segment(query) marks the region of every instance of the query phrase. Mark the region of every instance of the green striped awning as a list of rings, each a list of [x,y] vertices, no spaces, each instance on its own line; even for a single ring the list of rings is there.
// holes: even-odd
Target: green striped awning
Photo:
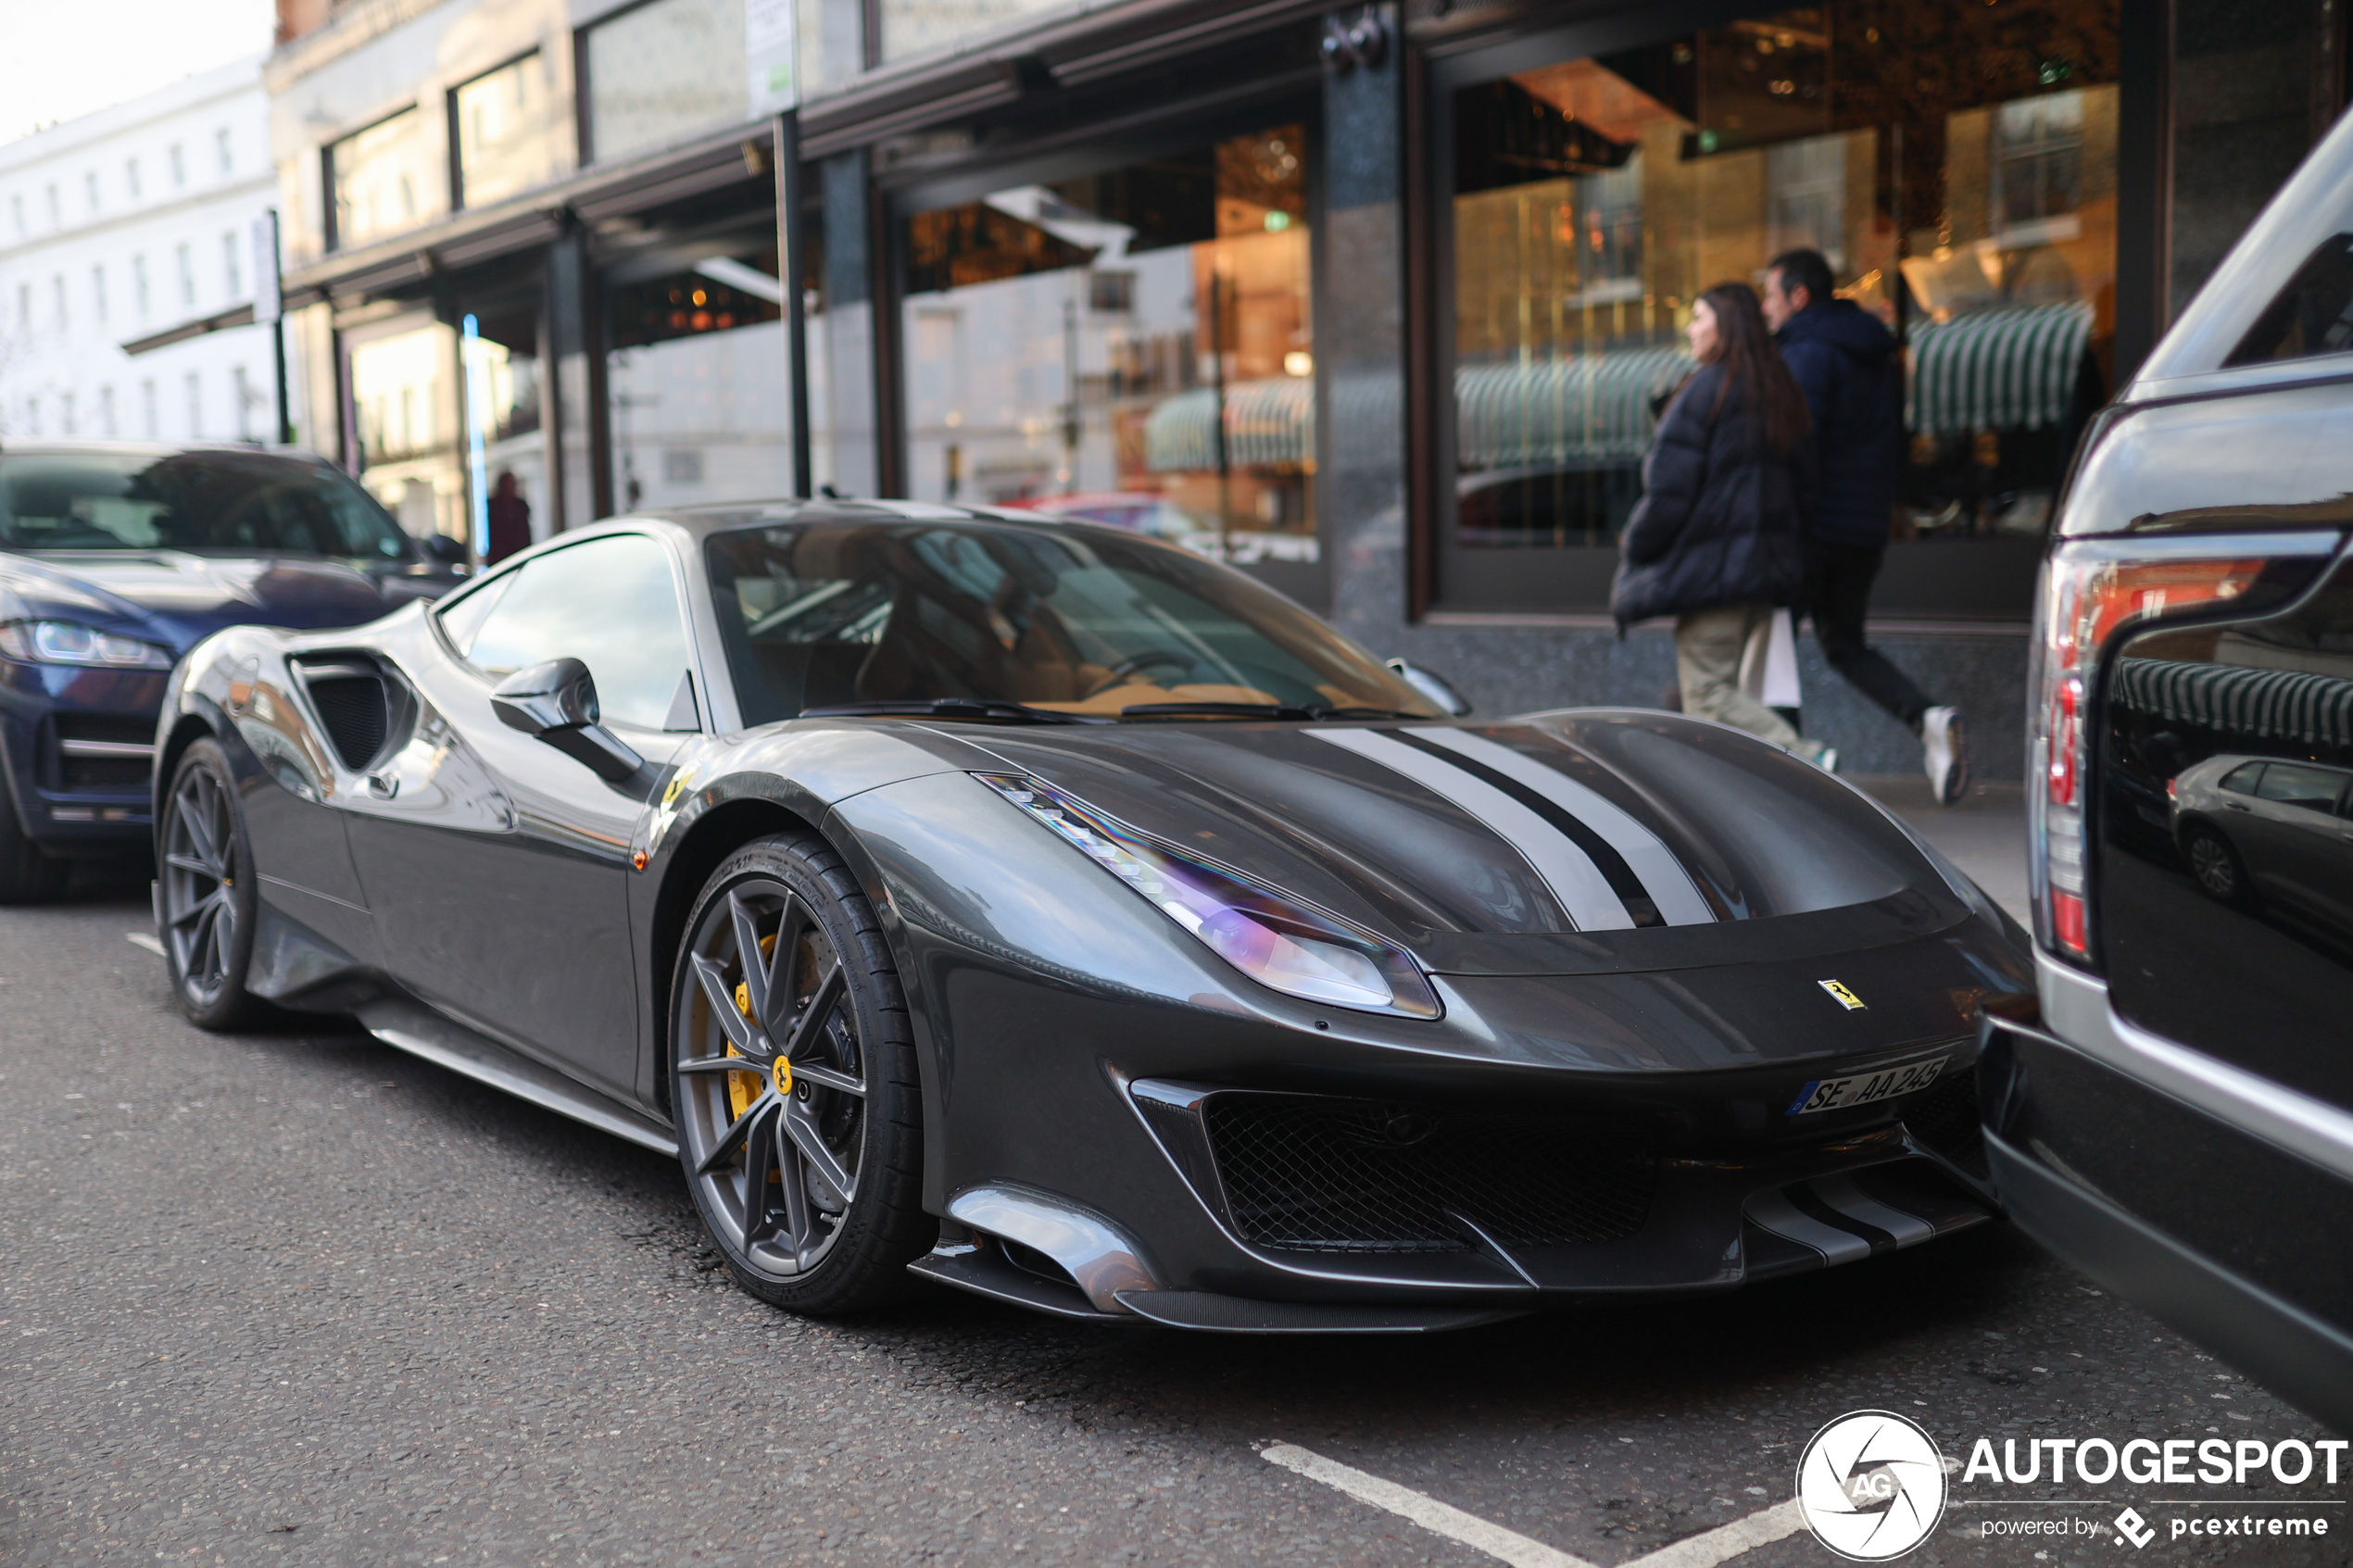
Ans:
[[[2093,319],[2090,305],[2080,302],[2048,306],[1992,307],[1970,312],[1945,321],[1915,324],[1910,334],[1913,368],[1906,410],[1906,427],[1917,434],[1963,433],[1979,430],[2039,429],[2063,423],[2072,408],[2081,364],[2089,345]]]
[[[1652,399],[1680,383],[1693,367],[1688,353],[1679,346],[1652,346],[1567,358],[1464,366],[1456,374],[1458,468],[1478,470],[1572,462],[1640,459],[1648,447],[1655,424]]]
[[[1315,453],[1315,397],[1311,379],[1286,377],[1239,383],[1225,388],[1225,432],[1227,461],[1232,467],[1303,463]],[[1214,470],[1218,465],[1216,444],[1218,396],[1215,387],[1183,392],[1156,405],[1146,418],[1144,435],[1147,467],[1151,471]]]
[[[2240,739],[2292,743],[2310,748],[2353,748],[2353,679],[2320,673],[2173,660],[2126,659],[2119,660],[2109,691],[2112,702],[2172,721],[2226,734]]]

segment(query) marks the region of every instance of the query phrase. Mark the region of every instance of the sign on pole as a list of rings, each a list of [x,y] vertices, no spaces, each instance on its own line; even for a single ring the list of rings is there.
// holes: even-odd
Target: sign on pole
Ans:
[[[745,0],[746,56],[748,68],[749,118],[756,119],[793,109],[798,100],[796,0]]]

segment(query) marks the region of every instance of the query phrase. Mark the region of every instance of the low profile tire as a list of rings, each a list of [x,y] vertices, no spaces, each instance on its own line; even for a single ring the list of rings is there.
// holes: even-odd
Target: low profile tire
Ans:
[[[258,899],[250,845],[226,758],[214,740],[195,740],[182,756],[164,801],[159,872],[162,944],[177,1002],[194,1023],[209,1031],[247,1028],[268,1016],[269,1006],[245,989],[255,934]]]
[[[740,848],[715,872],[697,899],[673,973],[671,1091],[684,1169],[697,1206],[736,1281],[750,1294],[789,1311],[815,1315],[849,1312],[900,1299],[914,1288],[905,1265],[934,1245],[937,1223],[920,1209],[920,1098],[904,997],[873,909],[837,855],[813,835],[772,835]]]
[[[0,905],[37,904],[55,900],[64,889],[71,870],[69,862],[47,857],[23,832],[5,769],[0,769]]]
[[[2205,826],[2194,826],[2183,834],[2183,849],[2194,880],[2204,893],[2220,903],[2242,908],[2251,901],[2251,890],[2242,858],[2220,833]]]

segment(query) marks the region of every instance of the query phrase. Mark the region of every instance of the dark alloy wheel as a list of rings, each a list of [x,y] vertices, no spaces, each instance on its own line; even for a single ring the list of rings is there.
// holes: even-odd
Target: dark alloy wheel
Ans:
[[[780,834],[744,847],[713,873],[695,906],[673,979],[672,1094],[683,1163],[698,1209],[738,1284],[767,1301],[796,1311],[824,1314],[874,1306],[909,1292],[905,1264],[933,1245],[937,1224],[919,1209],[920,1106],[904,999],[872,909],[837,857],[818,839]]]
[[[49,858],[22,831],[5,769],[0,769],[0,905],[44,903],[57,897],[63,890],[70,871],[69,862]]]
[[[204,738],[190,745],[175,772],[164,809],[159,874],[161,936],[176,997],[192,1021],[207,1030],[229,1030],[252,1024],[266,1008],[244,985],[253,946],[257,901],[251,853],[226,758],[213,741]]]
[[[2193,827],[2184,834],[2183,850],[2195,880],[2206,894],[2221,903],[2235,906],[2248,902],[2250,891],[2242,859],[2227,840],[2211,828]]]

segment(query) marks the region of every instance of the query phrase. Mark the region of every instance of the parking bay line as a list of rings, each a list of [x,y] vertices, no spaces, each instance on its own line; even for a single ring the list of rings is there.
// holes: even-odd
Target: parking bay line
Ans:
[[[125,934],[126,940],[158,956],[165,956],[165,951],[159,940],[152,935],[140,932],[130,932]]]
[[[1598,1568],[1595,1564],[1415,1491],[1291,1444],[1276,1443],[1259,1451],[1264,1459],[1408,1520],[1430,1531],[1481,1550],[1516,1568]],[[1805,1526],[1795,1499],[1701,1533],[1621,1564],[1618,1568],[1712,1568],[1751,1549],[1796,1533]]]

